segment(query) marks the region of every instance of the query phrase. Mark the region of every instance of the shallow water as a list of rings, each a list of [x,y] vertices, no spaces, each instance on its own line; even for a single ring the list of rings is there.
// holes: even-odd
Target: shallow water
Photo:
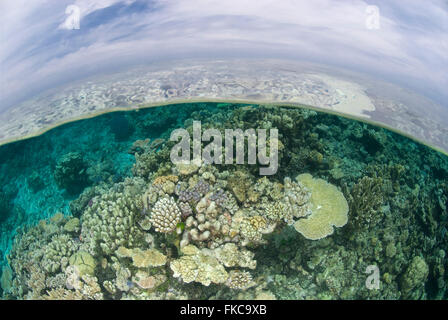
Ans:
[[[191,103],[107,114],[62,125],[39,136],[0,147],[0,174],[1,184],[0,213],[1,293],[5,299],[75,298],[92,299],[216,298],[337,299],[447,299],[447,237],[448,157],[389,130],[338,116],[299,108],[216,103]],[[176,142],[169,142],[171,132],[177,128],[188,128],[191,134],[193,120],[201,121],[202,128],[225,129],[278,129],[278,169],[275,175],[259,176],[259,164],[247,164],[247,156],[244,164],[221,164],[184,167],[174,165],[170,159],[170,151]],[[334,220],[322,219],[312,227],[319,239],[314,241],[298,221],[309,219],[328,207],[326,215],[335,215]],[[315,179],[308,185],[301,177],[297,183],[294,178],[307,172]],[[378,290],[365,283],[378,284]],[[343,219],[337,224],[336,213]],[[273,145],[268,137],[268,149]]]

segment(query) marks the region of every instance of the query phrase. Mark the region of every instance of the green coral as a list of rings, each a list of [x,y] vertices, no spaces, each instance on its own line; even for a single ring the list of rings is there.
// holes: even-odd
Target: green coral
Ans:
[[[41,263],[43,268],[50,273],[54,273],[68,265],[68,259],[71,255],[76,250],[78,246],[72,239],[69,235],[65,234],[60,234],[52,237],[51,241],[43,248],[43,255]]]
[[[134,181],[129,180],[119,185],[119,190],[112,189],[94,200],[92,206],[87,208],[82,217],[82,236],[83,240],[87,245],[87,251],[94,255],[100,252],[107,254],[111,254],[120,246],[132,247],[140,238],[141,234],[136,224],[136,220],[138,216],[143,209],[143,205],[140,194],[142,194],[144,183],[138,179]]]
[[[83,251],[78,251],[71,256],[69,260],[69,264],[72,266],[76,267],[77,271],[79,272],[79,276],[81,277],[86,274],[92,276],[94,273],[96,266],[96,262],[92,256],[87,252]]]
[[[349,199],[349,205],[351,225],[356,229],[364,229],[379,224],[383,217],[380,209],[384,202],[383,198],[382,183],[382,178],[372,178],[365,176],[360,179],[352,188]]]
[[[54,178],[58,186],[65,189],[70,193],[77,193],[81,191],[89,182],[87,172],[88,166],[80,152],[70,152],[63,155],[58,161],[54,170]]]
[[[403,298],[408,299],[415,299],[422,298],[422,292],[424,288],[424,284],[428,276],[429,270],[428,266],[423,258],[419,256],[415,256],[412,260],[406,271],[403,275],[401,279],[401,289],[403,294]]]

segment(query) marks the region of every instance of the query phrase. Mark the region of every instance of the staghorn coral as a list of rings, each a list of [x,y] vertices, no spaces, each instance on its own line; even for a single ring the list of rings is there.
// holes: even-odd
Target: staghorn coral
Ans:
[[[383,217],[381,213],[380,208],[383,203],[382,178],[372,178],[365,176],[360,179],[352,188],[349,198],[349,204],[351,219],[350,225],[357,229],[367,229],[371,226],[377,225]]]
[[[336,187],[321,179],[315,179],[309,174],[302,174],[297,177],[298,181],[311,191],[310,205],[311,215],[308,217],[297,220],[294,224],[294,228],[307,239],[316,240],[324,238],[333,233],[334,226],[341,227],[347,223],[348,217],[348,204],[342,193]]]

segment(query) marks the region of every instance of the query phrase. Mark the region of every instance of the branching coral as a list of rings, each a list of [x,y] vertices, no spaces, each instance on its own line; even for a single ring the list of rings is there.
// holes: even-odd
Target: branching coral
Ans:
[[[112,190],[101,195],[98,199],[93,202],[92,206],[87,208],[82,218],[82,236],[86,249],[90,254],[94,255],[101,251],[107,254],[111,254],[121,245],[132,247],[141,235],[135,222],[137,217],[141,212],[143,208],[143,204],[140,195],[143,188],[142,181],[138,180],[132,183],[121,185],[121,190]]]
[[[356,229],[365,229],[378,224],[381,220],[383,218],[379,207],[383,204],[382,178],[371,178],[366,176],[363,177],[354,185],[350,194],[349,203],[351,218],[351,225]]]
[[[44,269],[48,272],[53,273],[67,266],[69,262],[68,257],[78,248],[78,244],[74,242],[70,236],[66,234],[52,236],[51,242],[44,248],[43,255],[41,263]]]

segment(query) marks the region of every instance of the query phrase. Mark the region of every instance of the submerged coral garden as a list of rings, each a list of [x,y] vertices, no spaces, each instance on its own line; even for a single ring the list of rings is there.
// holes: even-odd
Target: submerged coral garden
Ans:
[[[4,299],[408,299],[447,299],[447,238],[448,160],[446,156],[388,130],[337,116],[300,108],[231,104],[199,103],[167,106],[124,113],[108,114],[58,127],[39,137],[1,147],[0,178],[4,182],[0,199],[0,218],[4,256],[1,278],[1,294]],[[168,141],[173,128],[185,127],[191,133],[193,120],[201,120],[203,128],[216,128],[223,132],[227,128],[278,128],[279,170],[274,176],[260,176],[255,165],[211,165],[198,162],[174,165],[170,160],[170,151],[175,142]],[[380,273],[380,290],[366,289],[366,268],[370,265],[378,266]]]

